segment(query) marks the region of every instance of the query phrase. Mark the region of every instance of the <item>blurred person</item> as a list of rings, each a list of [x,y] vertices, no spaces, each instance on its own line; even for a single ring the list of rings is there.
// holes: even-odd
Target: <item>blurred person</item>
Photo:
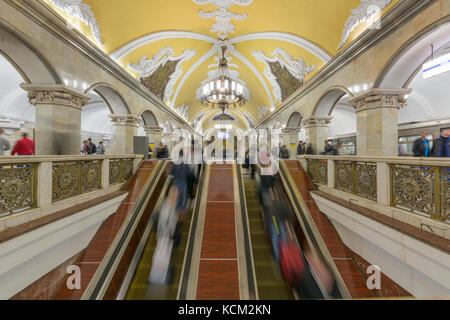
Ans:
[[[11,150],[11,154],[13,157],[16,153],[20,156],[29,156],[34,155],[35,151],[35,144],[32,140],[28,138],[28,133],[23,133],[22,135],[22,139],[16,142],[16,143],[12,151]]]
[[[307,146],[306,151],[305,149],[305,154],[308,155],[313,155],[314,153],[314,151],[311,143],[310,142]]]
[[[97,152],[97,148],[95,144],[93,143],[91,138],[88,138],[89,145],[90,145],[92,150],[92,154],[95,155]]]
[[[5,151],[7,151],[11,150],[11,146],[9,141],[4,136],[4,130],[2,129],[0,129],[0,156],[4,156],[5,155]]]
[[[425,137],[430,133],[425,131],[421,133],[421,137],[418,139],[414,141],[413,149],[413,153],[414,157],[429,157],[431,154],[431,150],[428,139]]]
[[[86,141],[83,141],[83,145],[81,150],[80,150],[83,155],[92,155],[92,148],[89,143],[88,140],[84,140]]]
[[[305,150],[303,141],[299,141],[299,143],[297,147],[297,155],[301,155],[305,154]]]
[[[167,159],[169,158],[169,154],[167,146],[163,145],[163,144],[161,141],[159,145],[156,149],[156,155],[157,159]]]
[[[446,129],[441,135],[440,137],[434,140],[432,152],[432,157],[450,157],[450,129]]]
[[[280,149],[280,158],[283,159],[290,159],[290,153],[287,147],[285,146],[287,145],[282,145]]]
[[[99,144],[97,151],[97,154],[100,155],[105,155],[106,152],[103,141],[100,141]]]
[[[325,155],[339,155],[339,153],[337,149],[327,140],[325,140],[325,145],[324,152],[320,154]]]

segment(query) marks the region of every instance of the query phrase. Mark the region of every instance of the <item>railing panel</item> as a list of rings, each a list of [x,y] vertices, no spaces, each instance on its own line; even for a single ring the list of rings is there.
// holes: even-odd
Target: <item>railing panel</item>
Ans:
[[[80,166],[80,162],[76,161],[71,161],[69,162],[54,162],[52,166],[52,202],[56,202],[64,200],[81,194],[81,181]]]
[[[323,185],[327,185],[328,183],[328,161],[326,160],[322,160],[308,159],[307,162],[307,168],[308,174],[313,182],[319,184]]]
[[[441,168],[440,171],[440,175],[441,179],[440,180],[441,184],[440,189],[441,193],[441,197],[440,201],[441,207],[440,220],[445,222],[450,223],[450,168]]]
[[[116,160],[111,160],[110,163],[110,185],[114,185],[117,184],[122,183],[130,179],[133,175],[133,160],[131,159],[118,159]]]
[[[354,193],[353,172],[353,162],[347,161],[336,161],[335,170],[335,188],[342,191],[352,193]]]
[[[37,181],[37,164],[0,164],[0,217],[6,215],[23,211],[34,208],[36,207],[37,201],[36,183]]]
[[[355,166],[355,184],[354,186],[355,194],[362,197],[377,201],[377,167],[376,163],[370,163],[358,162],[354,164]]]
[[[82,167],[81,174],[82,174],[81,181],[82,181],[81,188],[82,188],[81,192],[84,193],[92,192],[101,189],[102,165],[101,161],[83,161],[81,167]]]

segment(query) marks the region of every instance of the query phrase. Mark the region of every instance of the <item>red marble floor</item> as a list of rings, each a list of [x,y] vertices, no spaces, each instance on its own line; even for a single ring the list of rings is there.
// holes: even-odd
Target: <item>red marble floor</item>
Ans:
[[[235,224],[233,174],[232,165],[220,165],[214,164],[211,167],[207,204],[205,215],[205,219],[197,287],[197,300],[240,300]]]
[[[103,223],[79,260],[76,264],[81,270],[81,290],[69,290],[63,281],[62,285],[57,292],[54,298],[56,300],[79,300],[82,296],[115,238],[139,193],[155,167],[156,162],[150,161],[144,161],[138,169],[136,173],[123,189],[129,193],[120,206],[117,211],[113,214]]]

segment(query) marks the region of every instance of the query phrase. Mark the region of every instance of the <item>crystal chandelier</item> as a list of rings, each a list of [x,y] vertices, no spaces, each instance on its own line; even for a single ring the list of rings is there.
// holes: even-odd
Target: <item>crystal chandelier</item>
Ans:
[[[216,126],[215,124],[215,129],[221,131],[231,131],[233,127],[232,125],[228,124],[217,124]]]
[[[226,47],[222,46],[222,57],[219,64],[219,68],[217,76],[212,80],[208,82],[203,86],[202,91],[203,95],[201,101],[205,106],[214,107],[219,107],[224,112],[229,107],[241,107],[245,105],[246,101],[244,94],[244,86],[240,83],[230,77],[228,69],[228,63],[225,55]]]

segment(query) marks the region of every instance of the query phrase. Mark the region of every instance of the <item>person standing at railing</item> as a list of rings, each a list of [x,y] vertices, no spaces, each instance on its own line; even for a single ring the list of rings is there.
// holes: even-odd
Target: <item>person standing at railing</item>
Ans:
[[[23,138],[16,143],[12,151],[11,150],[11,154],[13,157],[16,153],[20,156],[31,156],[35,154],[35,144],[32,140],[28,138],[28,134],[23,132],[22,136]]]
[[[308,155],[313,155],[314,153],[314,151],[311,143],[309,143],[306,149],[306,150],[305,154]]]
[[[92,155],[92,148],[87,140],[86,140],[84,141],[83,142],[83,146],[81,150],[80,150],[83,155]]]
[[[11,148],[10,142],[3,136],[4,134],[4,130],[2,129],[0,129],[0,156],[4,156],[5,155],[5,151],[9,151]]]
[[[325,142],[325,148],[323,153],[321,154],[324,155],[339,155],[339,153],[337,149],[327,140]]]
[[[434,140],[432,154],[433,157],[450,157],[450,129],[446,129],[438,139]]]
[[[93,143],[91,138],[88,138],[88,142],[91,148],[92,152],[91,154],[95,155],[97,152],[97,148],[95,144]]]
[[[97,154],[100,155],[105,155],[106,151],[104,145],[105,144],[101,141],[100,140],[99,145],[97,149]]]
[[[301,155],[305,154],[305,150],[303,141],[299,141],[299,143],[297,147],[297,155]]]
[[[421,138],[417,139],[414,143],[413,147],[413,151],[414,157],[429,157],[431,153],[429,142],[427,138],[425,137],[430,133],[428,132],[422,132]]]

